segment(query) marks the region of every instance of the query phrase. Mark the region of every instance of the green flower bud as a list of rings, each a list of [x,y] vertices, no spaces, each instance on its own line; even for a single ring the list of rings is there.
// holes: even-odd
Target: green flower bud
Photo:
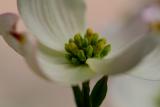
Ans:
[[[69,48],[69,44],[66,43],[65,46],[65,50],[70,53],[71,52]]]
[[[90,36],[93,35],[94,32],[93,31],[91,28],[88,28],[86,34],[86,35]]]
[[[99,34],[95,33],[94,33],[92,29],[87,29],[86,33],[84,37],[81,36],[81,34],[76,34],[73,39],[69,39],[69,41],[66,45],[65,43],[65,49],[67,52],[65,55],[65,56],[71,63],[75,65],[86,64],[87,57],[88,58],[102,58],[106,56],[110,51],[111,49],[111,47],[108,43],[108,46],[105,38],[103,38],[99,39]]]
[[[111,50],[111,45],[107,45],[107,47],[106,45],[102,51],[101,50],[100,57],[102,58],[106,56],[107,54],[108,56],[108,54]]]
[[[94,57],[99,58],[100,53],[102,49],[97,46],[94,46],[94,52],[93,50]]]
[[[85,36],[82,42],[82,47],[85,48],[87,47],[89,43],[88,44],[88,40]]]
[[[77,54],[77,56],[79,59],[79,60],[83,62],[83,61],[87,61],[86,60],[85,54],[83,50],[79,50]]]
[[[74,36],[74,40],[77,45],[77,46],[82,47],[82,38],[81,34],[77,34]]]
[[[105,45],[106,44],[106,40],[107,39],[103,38],[98,40],[98,44]]]
[[[69,38],[69,43],[71,43],[75,41],[71,38],[70,40]]]
[[[87,29],[87,31],[85,35],[85,36],[88,40],[88,43],[91,44],[92,38],[94,33],[92,29]]]
[[[99,35],[96,33],[94,33],[91,39],[91,43],[92,45],[96,45],[98,41]]]
[[[86,54],[87,58],[91,58],[93,54],[93,47],[91,45],[87,47],[86,50]]]
[[[65,44],[65,50],[70,53],[73,53],[74,55],[75,51],[77,51],[78,49],[77,45],[73,42],[72,42],[68,44]]]

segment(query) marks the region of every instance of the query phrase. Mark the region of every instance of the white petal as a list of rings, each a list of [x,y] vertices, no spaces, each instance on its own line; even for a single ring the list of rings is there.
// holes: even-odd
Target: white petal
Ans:
[[[160,38],[159,36],[160,34],[158,34],[156,39],[158,42],[157,46],[147,55],[145,56],[141,62],[142,63],[137,64],[139,65],[137,66],[127,74],[130,75],[135,76],[135,77],[143,79],[152,80],[157,81],[155,80],[160,80],[160,65],[159,67],[160,61]]]
[[[17,14],[11,13],[3,13],[5,14],[1,14],[0,17],[0,34],[4,35],[5,34],[9,32],[13,29],[14,29],[15,25],[17,24],[18,18]]]
[[[148,25],[146,24],[153,22],[160,21],[159,13],[158,12],[160,11],[159,6],[158,4],[153,4],[148,7],[144,9],[145,10],[141,12],[141,15],[139,15],[137,20],[133,18],[133,23],[130,23],[128,28],[123,26],[122,23],[116,25],[120,25],[115,27],[118,29],[110,29],[113,30],[114,34],[110,36],[109,34],[109,41],[110,41],[112,45],[112,49],[111,56],[115,56],[113,55],[119,53],[119,51],[125,47],[128,43],[132,41],[136,38],[140,36],[143,36],[146,31],[148,30]],[[133,72],[129,72],[128,76],[129,75],[130,75],[134,76],[138,78],[152,80],[160,80],[159,72],[160,68],[158,65],[159,61],[160,63],[159,53],[160,55],[160,51],[159,42],[152,51],[144,56],[143,61],[142,59],[140,63],[137,64],[139,65],[135,67],[135,68],[131,70]],[[157,33],[158,38],[155,37],[158,41],[159,37]],[[140,17],[141,16],[143,17]]]
[[[0,17],[0,33],[2,36],[11,47],[19,53],[22,54],[22,48],[21,50],[22,46],[21,48],[22,45],[18,39],[19,38],[17,38],[13,35],[10,33],[15,32],[16,34],[16,25],[18,21],[18,16],[16,14],[10,13],[3,13],[5,14],[1,14]],[[22,36],[24,37],[20,37],[22,38],[26,38],[25,37],[22,35],[20,35],[18,36]]]
[[[29,65],[33,70],[35,73],[44,78],[48,80],[52,80],[57,81],[62,83],[71,85],[76,84],[77,84],[80,82],[88,80],[92,78],[96,73],[91,70],[88,66],[72,66],[65,58],[64,54],[61,53],[53,50],[53,49],[48,48],[37,42],[34,37],[27,33],[20,33],[16,32],[16,24],[18,20],[18,19],[17,15],[13,14],[2,14],[4,15],[0,15],[0,25],[1,31],[0,29],[0,34],[3,34],[3,36],[8,44],[22,55],[26,60]],[[18,40],[15,36],[10,33],[11,31],[15,33],[17,33],[18,36],[22,36],[24,39],[24,41],[22,42]]]
[[[18,16],[16,14],[10,13],[4,13],[6,14],[1,14],[0,17],[0,33],[8,44],[16,51],[21,55],[26,58],[27,62],[29,62],[29,64],[34,70],[37,74],[44,78],[47,78],[40,72],[37,72],[38,71],[39,71],[39,69],[36,64],[36,60],[34,59],[36,47],[37,43],[35,39],[36,38],[34,38],[30,35],[26,33],[22,32],[22,33],[17,32],[16,29],[16,25],[18,21]]]
[[[159,21],[160,19],[160,15],[158,12],[160,11],[160,7],[158,3],[156,5],[156,1],[152,0],[137,0],[137,2],[133,3],[131,2],[133,1],[129,1],[129,6],[131,5],[133,6],[129,7],[128,6],[127,4],[127,8],[130,8],[132,9],[126,9],[126,15],[125,13],[124,15],[125,11],[124,13],[125,10],[123,10],[122,16],[117,18],[118,19],[114,22],[110,22],[108,27],[106,29],[107,33],[106,34],[108,40],[112,45],[112,54],[114,53],[118,53],[123,47],[135,39],[140,36],[143,36],[144,33],[148,31],[149,24],[148,23],[148,22],[155,21]],[[139,2],[138,4],[136,3]]]
[[[103,60],[89,59],[87,62],[91,68],[103,74],[111,74],[122,73],[126,72],[130,70],[138,64],[144,57],[146,55],[152,51],[153,50],[154,50],[158,43],[157,42],[154,38],[155,37],[145,35],[145,36],[139,38],[135,41],[131,42],[129,46],[125,47],[125,49],[121,51],[121,53],[112,58],[107,58]]]
[[[82,32],[84,30],[85,26],[85,5],[84,0],[18,0],[18,7],[21,15],[24,20],[25,23],[29,29],[40,41],[40,42],[49,47],[53,49],[62,50],[64,49],[64,44],[68,38],[72,36],[76,33]]]
[[[31,34],[27,33],[23,34],[27,37],[26,40],[28,42],[21,47],[22,51],[22,54],[29,66],[30,67],[31,67],[36,74],[41,77],[47,80],[49,80],[43,73],[40,68],[38,64],[37,65],[37,60],[35,56],[36,56],[37,51],[38,47],[38,42]]]
[[[62,84],[71,85],[75,85],[85,81],[89,80],[95,76],[96,76],[96,73],[87,66],[74,66],[67,61],[63,53],[50,49],[42,44],[37,45],[35,42],[33,42],[25,46],[24,55],[24,57],[29,65],[33,70],[33,71],[41,77],[47,80],[52,81],[56,81],[61,83]],[[35,39],[30,37],[29,39]]]
[[[159,99],[160,95],[159,90],[160,92],[160,82],[158,81],[152,81],[144,80],[133,77],[126,75],[117,75],[119,76],[110,77],[109,85],[109,89],[108,96],[112,96],[110,98],[110,103],[111,107],[158,107],[160,106],[156,104],[158,103],[159,105]]]
[[[44,75],[50,79],[50,80],[60,82],[64,84],[70,85],[74,85],[87,80],[91,79],[96,73],[91,70],[88,66],[74,66],[67,61],[63,53],[57,52],[49,49],[43,46],[43,48],[41,45],[41,48],[37,54],[37,57],[36,55],[38,65],[42,71]]]
[[[145,33],[148,32],[148,27],[146,23],[145,23],[140,15],[136,15],[138,16],[131,17],[131,18],[126,20],[126,22],[122,21],[124,22],[116,23],[112,23],[112,25],[108,27],[107,31],[108,31],[106,35],[109,43],[111,44],[112,48],[111,56],[112,55],[119,53],[122,49],[135,40],[140,37],[144,36]]]

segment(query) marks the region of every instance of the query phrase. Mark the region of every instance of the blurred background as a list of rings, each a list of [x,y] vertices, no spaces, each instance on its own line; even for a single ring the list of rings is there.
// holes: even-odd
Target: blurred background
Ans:
[[[54,83],[49,83],[40,78],[32,72],[32,71],[27,65],[22,57],[20,56],[9,47],[0,36],[0,107],[75,107],[71,87],[61,86]],[[103,107],[153,107],[151,102],[150,97],[153,91],[158,91],[158,87],[160,87],[159,82],[148,81],[139,79],[125,75],[122,75],[117,77],[111,77],[109,84],[109,93],[102,106]],[[97,31],[101,32],[108,28],[108,24],[112,21],[119,23],[120,18],[116,18],[123,15],[124,11],[131,9],[137,5],[136,3],[130,3],[130,0],[91,0],[87,0],[88,9],[87,13],[88,25],[92,27]],[[16,0],[0,0],[0,13],[11,12],[17,13]],[[25,28],[21,25],[20,26],[21,28]]]

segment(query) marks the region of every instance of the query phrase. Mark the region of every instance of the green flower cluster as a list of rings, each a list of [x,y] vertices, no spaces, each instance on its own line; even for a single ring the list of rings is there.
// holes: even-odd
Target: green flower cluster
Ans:
[[[106,39],[104,38],[99,38],[99,34],[98,33],[94,33],[93,30],[89,29],[88,28],[83,38],[81,34],[76,34],[73,39],[70,39],[68,43],[65,44],[65,49],[67,52],[65,56],[66,56],[66,57],[72,64],[77,65],[86,64],[86,60],[89,58],[103,58],[109,53],[111,49],[111,45],[107,43]]]

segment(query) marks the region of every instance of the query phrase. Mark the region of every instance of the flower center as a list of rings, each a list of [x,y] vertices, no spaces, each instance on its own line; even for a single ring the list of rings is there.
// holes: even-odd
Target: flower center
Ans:
[[[158,31],[159,33],[160,29],[160,22],[158,21],[159,22],[154,22],[150,23],[150,27],[152,31]]]
[[[106,39],[104,38],[99,38],[99,34],[98,33],[94,33],[93,30],[89,29],[87,29],[86,34],[85,32],[84,37],[79,33],[75,35],[74,34],[74,38],[69,39],[68,43],[65,44],[65,49],[67,53],[65,55],[68,60],[73,64],[75,65],[79,65],[86,64],[86,60],[89,58],[103,58],[109,53],[111,49],[111,45],[107,43]]]

